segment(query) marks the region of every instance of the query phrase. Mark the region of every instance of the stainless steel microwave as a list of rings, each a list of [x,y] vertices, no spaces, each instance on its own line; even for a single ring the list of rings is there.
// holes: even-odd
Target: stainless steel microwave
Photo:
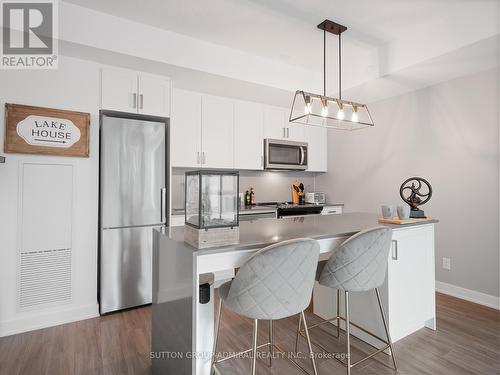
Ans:
[[[270,139],[265,139],[264,145],[265,165],[265,169],[294,170],[306,170],[308,165],[308,144],[304,142],[297,142],[284,140]]]

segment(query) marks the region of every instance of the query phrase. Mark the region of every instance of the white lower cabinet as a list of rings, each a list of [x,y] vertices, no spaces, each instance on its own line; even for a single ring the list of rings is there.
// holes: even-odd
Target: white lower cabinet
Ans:
[[[327,172],[327,129],[322,127],[312,126],[306,126],[304,131],[305,133],[305,140],[308,144],[308,167],[307,171],[318,172]]]
[[[324,215],[335,215],[342,214],[343,212],[344,207],[341,205],[324,205],[321,214]]]
[[[170,222],[169,226],[172,227],[180,226],[184,226],[185,222],[185,216],[183,215],[171,215]]]
[[[390,323],[391,333],[395,332],[393,340],[397,340],[423,327],[426,323],[432,327],[435,323],[434,319],[435,311],[435,269],[434,246],[434,225],[393,231],[393,239],[388,270],[388,312]]]
[[[263,170],[263,159],[263,106],[257,103],[236,101],[234,107],[234,169]]]
[[[393,230],[393,240],[388,259],[388,266],[386,279],[380,290],[383,305],[388,321],[391,336],[393,343],[424,327],[435,329],[435,280],[434,257],[434,224],[429,224],[416,227],[397,228]],[[385,339],[385,333],[377,302],[376,296],[374,291],[359,293],[350,293],[350,307],[349,311],[351,321]],[[336,315],[336,291],[316,284],[314,291],[314,313],[323,318],[330,318]],[[383,347],[382,343],[366,334],[355,327],[351,327],[352,334],[376,347]],[[344,316],[345,309],[342,296],[340,306],[341,315]]]

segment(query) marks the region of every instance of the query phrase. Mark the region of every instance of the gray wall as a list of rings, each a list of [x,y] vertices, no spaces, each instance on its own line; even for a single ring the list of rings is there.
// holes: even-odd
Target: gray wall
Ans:
[[[399,186],[407,177],[421,176],[429,180],[433,187],[434,194],[430,202],[423,207],[427,215],[440,219],[436,229],[436,276],[439,281],[499,297],[499,111],[498,70],[493,70],[454,80],[401,96],[370,104],[376,127],[352,133],[330,130],[328,135],[329,151],[329,173],[316,177],[316,187],[346,204],[346,211],[363,211],[378,212],[381,204],[402,204],[399,194]],[[442,269],[442,257],[451,257],[451,271]]]
[[[304,185],[306,191],[313,191],[316,173],[295,172],[240,171],[240,192],[243,193],[253,187],[255,192],[257,202],[282,201],[291,201],[291,184],[296,180],[301,181]],[[174,168],[172,172],[172,209],[184,208],[184,175],[186,169]]]

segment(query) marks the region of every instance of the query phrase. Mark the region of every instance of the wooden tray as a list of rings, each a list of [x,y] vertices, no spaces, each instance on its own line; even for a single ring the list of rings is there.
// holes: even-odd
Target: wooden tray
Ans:
[[[405,220],[400,220],[400,219],[396,217],[392,219],[389,219],[379,218],[378,222],[381,224],[388,224],[403,225],[408,224],[421,223],[432,220],[433,219],[428,217],[426,218],[412,218]]]

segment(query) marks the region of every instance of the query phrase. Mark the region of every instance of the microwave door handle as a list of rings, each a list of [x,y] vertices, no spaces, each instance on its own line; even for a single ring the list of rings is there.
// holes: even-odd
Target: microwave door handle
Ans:
[[[304,149],[301,145],[301,147],[299,147],[300,151],[300,165],[303,165],[304,163]]]

